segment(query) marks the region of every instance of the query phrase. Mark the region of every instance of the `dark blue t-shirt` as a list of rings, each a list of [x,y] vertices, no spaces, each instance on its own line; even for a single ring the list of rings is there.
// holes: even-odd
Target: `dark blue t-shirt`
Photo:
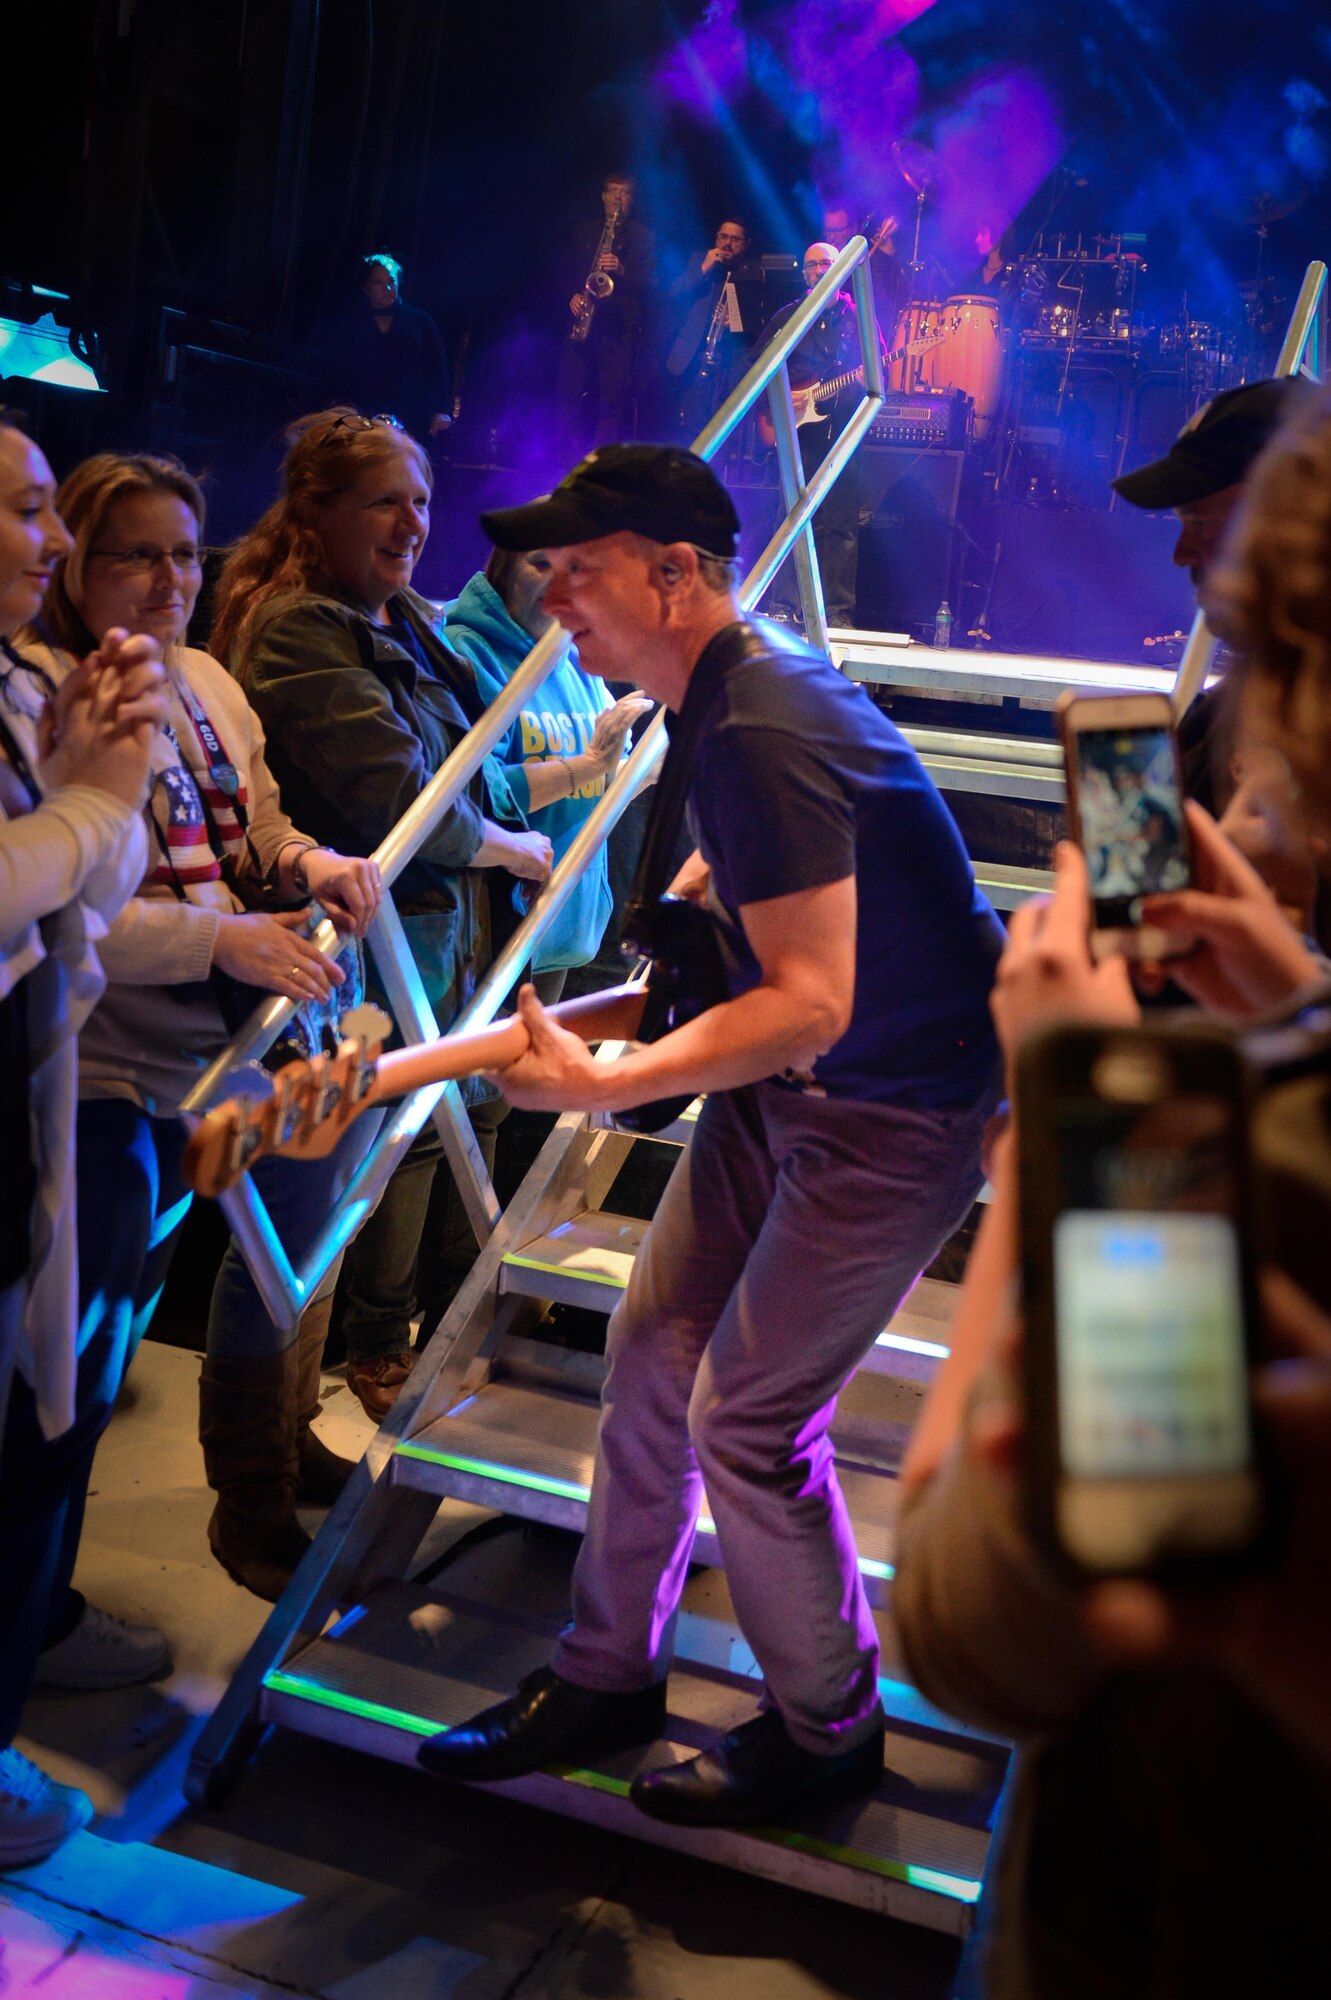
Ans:
[[[707,699],[710,710],[696,749],[688,806],[690,833],[712,871],[713,907],[724,926],[733,995],[753,987],[761,975],[738,914],[741,906],[857,877],[856,991],[847,1034],[815,1065],[814,1080],[832,1095],[933,1109],[972,1104],[997,1074],[997,1049],[987,1002],[1003,940],[1002,928],[979,890],[956,826],[913,750],[861,688],[848,681],[823,657],[760,621],[754,621],[771,648],[757,658],[730,658],[715,689],[708,658],[714,647],[734,655],[733,626],[713,641],[698,663],[687,698]]]

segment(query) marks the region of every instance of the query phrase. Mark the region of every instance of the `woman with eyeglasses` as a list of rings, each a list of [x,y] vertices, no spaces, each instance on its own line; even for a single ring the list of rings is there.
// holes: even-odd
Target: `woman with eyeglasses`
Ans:
[[[204,500],[196,482],[175,459],[100,454],[70,473],[56,495],[74,542],[56,572],[45,613],[49,646],[30,637],[26,655],[57,680],[111,627],[149,636],[164,651],[168,678],[167,714],[151,748],[146,873],[100,947],[109,983],[79,1043],[78,1155],[82,1341],[95,1382],[82,1415],[83,1480],[69,1504],[40,1673],[58,1684],[115,1685],[150,1676],[166,1661],[166,1639],[86,1607],[70,1585],[91,1458],[127,1365],[155,1307],[190,1199],[180,1174],[185,1135],[176,1107],[253,1007],[271,993],[327,1010],[346,972],[302,935],[310,901],[318,901],[344,932],[363,934],[381,894],[373,863],[319,846],[286,817],[264,755],[263,731],[240,690],[216,659],[184,642],[200,584]],[[236,1580],[274,1599],[309,1544],[295,1514],[296,1499],[328,1504],[351,1472],[311,1431],[335,1271],[292,1335],[274,1327],[242,1262],[228,1257],[214,1289],[200,1389],[205,1469],[218,1496],[208,1535],[215,1556]],[[311,1169],[275,1158],[255,1177],[290,1253],[298,1262],[373,1136],[356,1126],[330,1160]]]
[[[423,448],[392,420],[334,408],[301,420],[291,428],[279,499],[232,551],[219,582],[213,646],[236,674],[264,724],[272,767],[299,822],[348,853],[373,853],[485,709],[473,673],[437,635],[434,608],[409,587],[428,533],[432,472]],[[552,847],[546,835],[499,825],[489,818],[484,776],[478,771],[395,883],[394,898],[422,982],[441,1029],[466,1005],[489,954],[490,919],[485,870],[500,869],[537,884],[550,874]],[[428,1123],[386,1188],[381,1203],[346,1253],[342,1281],[349,1384],[377,1422],[391,1406],[411,1370],[411,1331],[418,1251],[441,1146]],[[492,1093],[478,1081],[463,1088],[470,1102]],[[493,1159],[492,1122],[478,1142]]]

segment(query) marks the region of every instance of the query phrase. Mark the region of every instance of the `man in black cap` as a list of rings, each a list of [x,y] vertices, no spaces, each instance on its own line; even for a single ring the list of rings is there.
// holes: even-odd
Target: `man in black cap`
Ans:
[[[670,709],[672,748],[657,797],[674,797],[682,762],[694,853],[673,886],[710,912],[725,963],[725,998],[655,1041],[604,1063],[549,1019],[527,987],[518,1001],[531,1049],[497,1079],[523,1107],[624,1110],[667,1097],[707,1093],[695,1134],[664,1195],[611,1325],[596,1470],[573,1590],[573,1618],[553,1661],[507,1701],[422,1746],[421,1762],[456,1779],[497,1779],[654,1740],[662,1732],[676,1618],[704,1487],[738,1619],[766,1677],[767,1707],[701,1757],[636,1777],[632,1798],[653,1816],[699,1825],[764,1820],[796,1798],[870,1791],[881,1777],[883,1722],[877,1689],[878,1648],[828,1434],[837,1394],[922,1268],[965,1216],[980,1186],[979,1145],[998,1085],[987,997],[1002,936],[946,810],[912,750],[866,695],[805,644],[743,614],[734,591],[738,520],[728,492],[699,458],[670,446],[604,446],[543,500],[483,517],[498,546],[528,551],[549,577],[542,605],[574,636],[586,669],[633,679]]]
[[[1181,528],[1172,559],[1188,570],[1202,610],[1207,611],[1207,581],[1257,459],[1307,390],[1298,378],[1284,377],[1246,385],[1217,395],[1192,415],[1165,456],[1111,482],[1125,500],[1146,510],[1174,510]],[[1200,693],[1180,720],[1179,739],[1186,792],[1210,811],[1274,891],[1288,914],[1302,929],[1312,925],[1317,870],[1284,759],[1250,746],[1242,760],[1236,754],[1236,718],[1223,680]]]
[[[1253,464],[1291,410],[1301,388],[1296,378],[1282,378],[1250,384],[1224,392],[1206,403],[1189,419],[1165,456],[1111,482],[1118,493],[1131,504],[1150,511],[1175,511],[1181,530],[1172,560],[1187,569],[1204,606],[1204,579],[1219,550]]]

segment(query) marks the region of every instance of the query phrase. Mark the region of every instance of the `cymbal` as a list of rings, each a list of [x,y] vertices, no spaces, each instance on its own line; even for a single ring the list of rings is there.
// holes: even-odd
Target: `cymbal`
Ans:
[[[1308,200],[1310,189],[1302,180],[1280,176],[1274,186],[1263,185],[1251,177],[1234,182],[1216,198],[1214,205],[1228,220],[1241,227],[1263,228],[1296,212]]]
[[[899,138],[893,142],[890,150],[893,161],[905,181],[917,195],[925,194],[932,188],[938,177],[939,163],[936,155],[922,143],[908,138]]]

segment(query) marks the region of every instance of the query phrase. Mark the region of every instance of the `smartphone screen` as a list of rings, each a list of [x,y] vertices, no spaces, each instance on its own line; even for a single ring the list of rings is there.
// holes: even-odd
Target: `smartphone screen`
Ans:
[[[1086,857],[1097,930],[1121,929],[1139,924],[1142,897],[1188,886],[1190,876],[1175,744],[1167,726],[1076,730],[1071,739],[1077,761],[1076,788],[1079,842]]]
[[[1056,1112],[1058,1201],[1052,1232],[1059,1533],[1069,1551],[1090,1569],[1148,1569],[1165,1560],[1233,1549],[1252,1539],[1261,1511],[1249,1410],[1245,1283],[1237,1226],[1239,1196],[1234,1103],[1219,1095],[1178,1093],[1148,1105],[1121,1104],[1088,1095],[1065,1101]]]

